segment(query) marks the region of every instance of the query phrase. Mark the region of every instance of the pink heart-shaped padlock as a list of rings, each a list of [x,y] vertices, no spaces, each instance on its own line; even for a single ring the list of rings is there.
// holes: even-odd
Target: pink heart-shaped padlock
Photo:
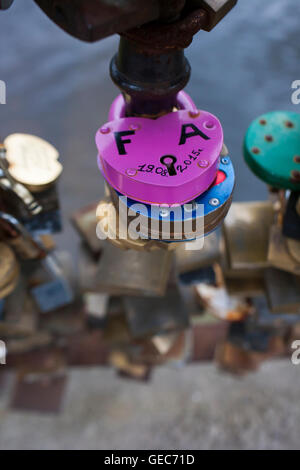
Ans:
[[[135,200],[152,204],[183,204],[194,199],[208,189],[214,180],[218,169],[220,155],[223,143],[223,132],[222,127],[218,119],[207,111],[193,110],[180,110],[163,116],[155,120],[137,117],[132,117],[117,119],[106,124],[98,130],[96,137],[96,142],[99,153],[99,167],[108,183],[119,192]]]

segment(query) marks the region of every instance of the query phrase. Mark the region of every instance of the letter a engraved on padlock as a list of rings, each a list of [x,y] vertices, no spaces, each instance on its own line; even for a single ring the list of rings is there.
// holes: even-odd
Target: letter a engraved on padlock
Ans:
[[[4,342],[0,340],[0,365],[5,365],[6,363],[6,346]]]

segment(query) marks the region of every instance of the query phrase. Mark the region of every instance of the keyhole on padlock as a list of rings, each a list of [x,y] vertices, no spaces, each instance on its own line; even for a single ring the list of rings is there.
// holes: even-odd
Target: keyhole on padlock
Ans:
[[[167,169],[170,176],[174,176],[178,174],[177,173],[174,165],[177,161],[177,159],[175,156],[171,155],[166,155],[162,157],[161,157],[160,161],[162,165],[166,166]]]

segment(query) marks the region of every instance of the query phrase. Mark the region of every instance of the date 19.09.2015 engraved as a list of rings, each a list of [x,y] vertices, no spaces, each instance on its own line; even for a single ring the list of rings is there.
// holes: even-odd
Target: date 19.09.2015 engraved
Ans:
[[[151,164],[144,164],[138,166],[138,172],[154,173],[161,176],[175,176],[179,173],[183,173],[196,160],[203,150],[199,149],[197,150],[192,150],[192,151],[181,164],[176,165],[177,161],[176,157],[172,155],[166,155],[160,158],[160,162],[164,167]]]

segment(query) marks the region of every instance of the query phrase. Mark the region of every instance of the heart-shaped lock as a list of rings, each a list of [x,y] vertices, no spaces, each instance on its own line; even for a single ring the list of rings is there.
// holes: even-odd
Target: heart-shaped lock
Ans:
[[[161,207],[145,204],[137,204],[136,201],[127,197],[125,198],[119,193],[110,188],[110,193],[114,206],[119,208],[124,215],[124,209],[129,216],[139,217],[139,231],[143,238],[148,240],[153,239],[168,242],[193,240],[208,234],[217,228],[226,215],[230,207],[234,188],[235,178],[233,166],[229,156],[221,158],[220,167],[213,183],[209,189],[188,204],[171,208]],[[170,221],[167,230],[170,234],[168,239],[165,238],[162,223],[164,220]],[[186,228],[190,227],[191,232]],[[154,227],[158,227],[157,232]],[[203,211],[198,209],[203,208]]]
[[[96,142],[99,153],[99,167],[108,183],[119,192],[137,201],[153,204],[183,204],[194,199],[208,189],[215,179],[219,164],[219,158],[223,143],[223,132],[221,124],[217,118],[208,112],[195,109],[191,110],[180,110],[163,116],[155,120],[151,119],[134,117],[122,118],[111,121],[99,129],[96,136]]]

